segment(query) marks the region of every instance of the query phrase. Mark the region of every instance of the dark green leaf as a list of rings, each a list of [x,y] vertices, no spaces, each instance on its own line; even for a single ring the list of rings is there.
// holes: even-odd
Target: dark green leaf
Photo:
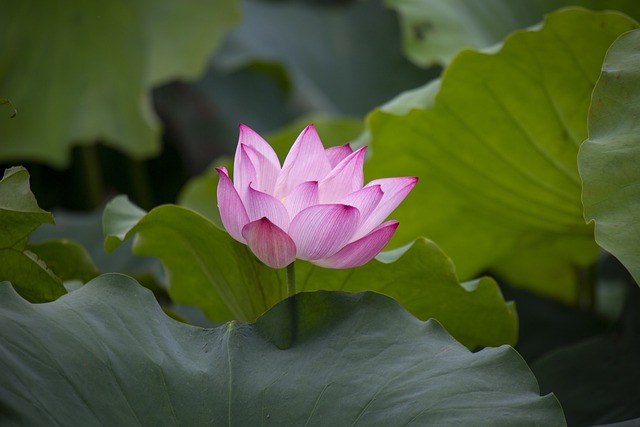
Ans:
[[[640,284],[640,250],[637,245],[640,238],[640,224],[638,220],[640,213],[640,169],[638,165],[640,158],[640,73],[640,52],[637,47],[640,42],[640,30],[623,34],[610,48],[602,67],[602,73],[593,93],[589,119],[589,138],[581,146],[578,159],[583,186],[582,196],[585,218],[589,221],[595,221],[595,237],[598,244],[618,258],[632,274],[636,282]]]
[[[640,417],[640,372],[637,367],[640,356],[640,289],[630,284],[629,296],[625,312],[619,325],[613,330],[605,334],[568,346],[558,348],[536,362],[532,368],[538,378],[542,390],[548,392],[553,390],[564,407],[568,422],[572,425],[590,425],[610,423]]]
[[[347,425],[385,426],[394,425],[520,425],[565,426],[561,408],[552,394],[540,398],[535,378],[517,353],[507,346],[472,353],[453,340],[435,321],[420,322],[389,298],[373,293],[354,294],[327,292],[304,293],[277,305],[252,325],[233,322],[211,330],[182,324],[166,317],[149,292],[124,275],[105,275],[52,303],[37,305],[26,303],[8,286],[0,286],[0,324],[4,325],[0,341],[0,405],[5,423],[28,425],[258,425],[271,424],[280,426]]]

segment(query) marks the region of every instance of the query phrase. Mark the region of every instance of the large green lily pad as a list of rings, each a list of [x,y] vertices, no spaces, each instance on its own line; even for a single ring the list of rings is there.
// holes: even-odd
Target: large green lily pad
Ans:
[[[210,320],[218,322],[233,319],[251,322],[286,296],[285,271],[272,269],[261,263],[246,246],[232,239],[229,234],[201,215],[187,208],[171,205],[157,207],[145,215],[122,196],[113,200],[105,210],[104,219],[107,250],[112,250],[124,240],[135,236],[133,248],[135,254],[157,257],[163,261],[168,274],[170,295],[175,302],[200,307]],[[419,238],[412,246],[392,257],[386,256],[385,262],[375,260],[362,267],[346,270],[332,270],[313,267],[299,260],[299,288],[305,290],[342,290],[357,291],[372,290],[382,292],[395,298],[420,319],[436,318],[460,341],[469,347],[514,344],[517,338],[517,318],[513,305],[505,302],[497,285],[492,279],[483,278],[479,282],[459,285],[452,262],[434,244]]]
[[[640,74],[640,31],[636,30],[621,36],[610,48],[602,67],[602,73],[593,93],[589,119],[589,138],[581,146],[578,159],[583,186],[582,198],[585,218],[589,221],[595,221],[595,237],[598,244],[618,258],[632,274],[636,282],[640,284],[640,250],[638,246],[640,239],[640,170],[638,166],[640,159]]]
[[[263,425],[296,426],[356,425],[377,426],[400,425],[520,425],[565,426],[561,407],[552,395],[540,397],[535,378],[517,353],[508,346],[472,353],[452,339],[435,321],[420,322],[390,298],[374,293],[353,294],[329,292],[303,293],[276,306],[252,324],[231,322],[214,329],[205,329],[176,322],[163,313],[150,292],[125,275],[105,275],[49,304],[30,304],[18,296],[8,284],[0,284],[0,323],[4,328],[0,340],[0,404],[3,424],[40,425]]]
[[[151,87],[173,78],[194,78],[202,71],[209,56],[227,31],[239,18],[239,2],[235,0],[216,2],[192,0],[178,2],[137,0],[132,2],[90,2],[80,6],[74,1],[43,2],[27,0],[3,2],[0,21],[0,95],[10,99],[20,113],[13,121],[3,120],[0,124],[0,160],[35,160],[61,167],[67,163],[71,144],[89,144],[99,140],[139,158],[155,154],[159,149],[157,124],[152,112],[148,95]]]
[[[461,52],[446,69],[433,108],[416,108],[399,116],[378,109],[368,117],[374,155],[365,167],[368,178],[414,174],[422,180],[393,215],[402,223],[391,244],[403,244],[419,236],[426,236],[436,242],[455,262],[462,280],[491,268],[513,283],[568,302],[575,302],[579,296],[577,267],[585,267],[594,262],[598,249],[593,240],[593,228],[584,223],[580,198],[581,184],[576,165],[577,149],[586,136],[589,100],[606,50],[621,33],[637,27],[637,23],[622,14],[611,12],[597,13],[575,8],[549,14],[541,28],[515,33],[507,38],[498,53],[482,53],[469,50]]]

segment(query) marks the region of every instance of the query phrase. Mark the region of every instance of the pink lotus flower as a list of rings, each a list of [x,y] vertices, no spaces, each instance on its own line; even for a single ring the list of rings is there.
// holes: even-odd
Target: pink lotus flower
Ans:
[[[387,245],[398,225],[396,220],[384,221],[417,183],[417,177],[406,177],[378,179],[363,186],[364,147],[354,152],[348,145],[325,149],[313,125],[306,127],[296,140],[281,167],[277,156],[271,146],[248,126],[240,125],[239,139],[234,161],[234,179],[232,183],[225,167],[216,168],[220,177],[217,190],[218,205],[224,227],[234,239],[248,246],[261,261],[273,268],[283,268],[298,258],[328,268],[349,268],[363,265],[374,257]]]

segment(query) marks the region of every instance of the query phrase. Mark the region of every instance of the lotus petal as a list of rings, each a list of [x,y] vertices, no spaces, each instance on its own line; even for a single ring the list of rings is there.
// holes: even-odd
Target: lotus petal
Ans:
[[[308,207],[319,204],[318,181],[309,181],[300,184],[296,187],[293,190],[283,201],[283,203],[289,213],[289,216],[292,220],[299,212]]]
[[[391,220],[382,224],[370,233],[363,237],[345,246],[335,254],[327,258],[319,260],[313,261],[313,263],[323,267],[341,269],[358,267],[366,263],[376,256],[388,243],[393,235],[399,224],[396,220]]]
[[[362,188],[364,179],[363,170],[364,155],[366,147],[362,148],[354,152],[341,161],[323,180],[319,182],[320,200],[321,203],[336,203],[344,196]]]
[[[365,186],[368,187],[379,185],[384,193],[382,198],[377,207],[372,213],[361,225],[354,237],[355,240],[367,234],[381,224],[402,201],[417,183],[418,177],[397,177],[395,178],[386,178],[374,180]]]
[[[262,218],[246,224],[242,230],[242,234],[252,252],[265,264],[273,268],[284,268],[295,260],[296,254],[296,245],[288,234],[266,218]]]
[[[268,219],[275,225],[285,231],[288,231],[290,220],[287,210],[281,201],[270,195],[257,190],[250,186],[245,206],[250,221],[254,221],[264,217]]]
[[[228,175],[227,169],[223,167],[219,167],[215,169],[219,175],[219,180],[217,190],[217,195],[218,205],[222,222],[224,227],[231,236],[236,240],[242,243],[247,243],[242,235],[242,229],[249,221],[249,217],[238,193],[231,181]]]
[[[326,155],[320,139],[313,125],[308,125],[298,137],[289,152],[284,162],[282,169],[278,178],[274,194],[276,198],[280,199],[287,196],[296,186],[303,182],[310,181],[319,181],[325,177],[331,170],[331,166],[329,160]]]
[[[357,209],[351,206],[338,204],[328,204],[312,206],[303,210],[293,219],[289,228],[289,234],[295,242],[297,249],[297,257],[302,259],[313,260],[331,256],[347,243],[358,227],[360,214]]]

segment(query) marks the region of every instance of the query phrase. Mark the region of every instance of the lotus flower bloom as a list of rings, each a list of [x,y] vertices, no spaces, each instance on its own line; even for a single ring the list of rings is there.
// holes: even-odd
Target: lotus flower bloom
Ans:
[[[306,127],[293,144],[282,166],[272,147],[254,131],[245,125],[240,125],[238,146],[235,154],[233,184],[225,167],[218,167],[219,179],[217,191],[218,205],[223,226],[235,240],[247,245],[262,262],[273,268],[283,268],[299,258],[323,267],[336,268],[349,268],[363,265],[374,257],[387,245],[398,225],[396,220],[384,221],[417,183],[417,177],[406,177],[378,179],[363,186],[364,147],[355,152],[347,145],[325,149],[313,125]]]

